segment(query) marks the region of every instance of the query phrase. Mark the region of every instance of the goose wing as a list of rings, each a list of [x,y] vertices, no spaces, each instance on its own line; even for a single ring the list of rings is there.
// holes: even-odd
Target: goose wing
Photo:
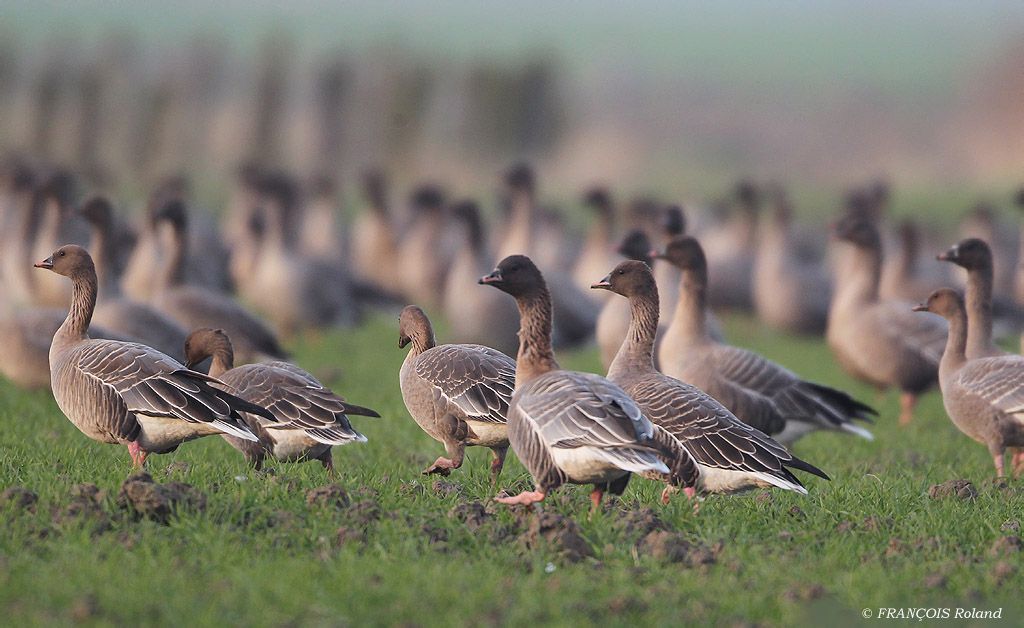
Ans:
[[[1009,415],[1014,415],[1018,421],[1024,422],[1024,358],[1012,355],[971,360],[957,375],[959,383],[971,393],[983,399],[992,406]]]
[[[435,347],[417,357],[415,368],[417,375],[432,385],[436,394],[444,398],[459,408],[471,419],[483,422],[505,424],[515,384],[515,361],[501,352],[484,346],[464,344],[450,344]]]

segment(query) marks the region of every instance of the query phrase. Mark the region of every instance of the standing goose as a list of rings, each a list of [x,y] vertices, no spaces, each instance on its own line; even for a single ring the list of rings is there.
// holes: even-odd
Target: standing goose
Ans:
[[[463,201],[455,205],[452,210],[453,218],[462,226],[464,241],[454,260],[447,276],[443,300],[445,316],[451,330],[452,336],[460,342],[486,345],[507,354],[514,353],[518,345],[518,313],[513,302],[495,291],[481,290],[475,285],[476,280],[494,264],[487,244],[478,206],[474,201]]]
[[[935,264],[933,259],[927,266],[922,265],[920,257],[921,239],[920,229],[916,222],[908,218],[900,223],[897,230],[899,245],[897,254],[891,262],[887,261],[883,266],[880,283],[879,292],[881,298],[902,300],[911,299],[917,301],[925,298],[937,287],[948,283],[949,277],[943,265]]]
[[[593,218],[584,243],[573,268],[573,279],[577,285],[585,286],[596,276],[615,263],[616,259],[613,240],[615,207],[610,193],[606,188],[598,186],[588,190],[583,196],[583,205],[592,212]],[[605,301],[602,293],[590,293],[591,298],[600,301]]]
[[[507,425],[507,415],[515,381],[515,362],[505,354],[485,346],[469,344],[455,344],[437,345],[429,319],[419,307],[411,305],[401,310],[399,326],[399,349],[412,345],[400,370],[400,385],[404,402],[410,414],[423,431],[444,445],[448,458],[440,457],[422,473],[446,475],[463,464],[465,446],[483,446],[492,449],[491,475],[495,484],[500,475],[509,444]]]
[[[967,315],[967,334],[966,355],[967,359],[1006,355],[993,342],[993,262],[991,250],[985,242],[977,238],[969,238],[959,242],[949,249],[937,256],[938,260],[951,262],[967,270],[966,303]]]
[[[142,467],[148,454],[172,452],[183,442],[207,435],[225,433],[248,440],[257,440],[241,415],[245,411],[276,421],[266,410],[219,389],[220,382],[214,378],[191,371],[170,357],[142,344],[89,338],[88,330],[97,297],[97,277],[92,259],[84,249],[76,245],[65,245],[36,266],[69,278],[72,282],[72,302],[66,319],[54,335],[49,354],[52,390],[58,406],[77,428],[92,439],[105,443],[126,445],[134,463]]]
[[[115,243],[112,238],[113,210],[109,201],[100,196],[88,200],[79,211],[93,228],[91,247],[98,278],[98,300],[93,319],[96,324],[133,338],[179,361],[185,360],[181,348],[187,332],[172,319],[148,305],[125,297],[121,293],[119,283],[114,271]]]
[[[623,388],[637,403],[650,420],[673,434],[693,456],[700,470],[697,489],[710,493],[730,493],[758,486],[773,486],[806,494],[806,489],[787,467],[798,469],[829,479],[819,469],[791,455],[783,446],[760,431],[740,421],[720,403],[698,388],[660,373],[655,368],[653,359],[655,336],[658,325],[658,294],[656,282],[648,266],[643,261],[624,261],[592,288],[609,290],[627,298],[631,313],[629,332],[608,372],[608,378]],[[672,487],[668,487],[662,497],[665,501]]]
[[[387,196],[387,186],[383,173],[374,170],[364,174],[362,186],[367,202],[366,208],[356,217],[352,230],[352,260],[355,276],[379,289],[394,294],[398,289],[400,276],[397,265],[398,249],[395,227]]]
[[[32,258],[38,259],[47,255],[66,242],[84,243],[75,227],[80,226],[77,222],[72,220],[72,209],[77,195],[77,183],[72,175],[65,171],[56,171],[37,189],[33,211],[38,214],[38,225]],[[71,293],[67,282],[54,275],[41,275],[36,274],[34,278],[34,302],[42,307],[64,308],[68,305]]]
[[[960,431],[976,441],[986,445],[994,461],[997,477],[1004,477],[1004,455],[1007,448],[1024,448],[1024,357],[1013,355],[969,359],[966,353],[969,320],[961,297],[952,289],[944,288],[932,293],[926,304],[915,306],[913,310],[930,312],[944,317],[949,322],[949,332],[939,371],[939,379],[945,408],[952,421]],[[1024,451],[1018,451],[1011,462],[1018,475],[1024,470]]]
[[[164,262],[162,274],[155,282],[158,284],[152,304],[189,330],[206,327],[221,328],[231,337],[240,360],[248,362],[260,361],[266,358],[284,358],[285,354],[273,332],[261,321],[231,298],[203,287],[184,283],[184,271],[187,252],[187,214],[184,204],[178,200],[170,200],[165,203],[156,215],[157,221],[169,223],[171,240],[168,257]]]
[[[604,304],[598,319],[595,333],[600,352],[601,361],[604,368],[608,369],[627,336],[630,325],[630,310],[629,303],[621,299],[607,299]],[[637,260],[650,266],[652,262],[650,240],[642,230],[629,231],[616,250],[628,260]]]
[[[413,213],[411,224],[402,240],[398,251],[401,286],[404,296],[409,300],[422,303],[432,312],[438,309],[443,305],[436,286],[443,286],[449,263],[447,250],[442,241],[446,229],[446,216],[443,191],[435,185],[424,185],[414,191],[410,204]]]
[[[939,317],[915,317],[910,313],[909,304],[879,299],[879,284],[882,260],[881,240],[875,225],[852,213],[842,218],[834,227],[834,236],[845,248],[836,267],[836,277],[826,336],[829,345],[838,362],[851,376],[883,389],[896,386],[901,392],[901,425],[911,423],[918,396],[937,384],[939,362],[946,339],[946,325]]]
[[[632,399],[617,385],[599,375],[562,370],[555,361],[551,344],[552,314],[550,296],[542,274],[527,256],[513,255],[502,260],[490,274],[480,279],[480,283],[496,287],[516,299],[521,318],[520,343],[516,364],[515,387],[508,412],[508,435],[512,448],[534,479],[536,489],[496,500],[506,504],[530,504],[542,501],[549,492],[566,483],[595,485],[590,497],[596,509],[605,491],[620,495],[624,491],[632,472],[662,478],[669,474],[674,485],[692,488],[698,480],[699,470],[693,459],[676,438],[650,421]]]
[[[707,248],[711,305],[717,308],[722,307],[750,311],[753,306],[752,282],[756,241],[756,226],[761,200],[759,190],[750,181],[741,181],[736,187],[734,194],[735,200],[732,213],[726,222],[702,236]]]
[[[660,367],[665,374],[698,387],[722,403],[745,422],[776,438],[781,443],[788,444],[811,431],[819,429],[843,431],[871,440],[872,434],[852,421],[869,420],[874,410],[839,390],[803,380],[791,371],[750,351],[716,342],[707,331],[705,312],[707,308],[707,264],[700,245],[693,237],[684,236],[671,242],[662,256],[681,269],[680,300],[676,307],[674,318],[663,338],[658,354]]]
[[[286,362],[272,362],[234,366],[234,356],[231,341],[223,331],[206,328],[192,331],[184,345],[188,368],[192,367],[211,357],[210,375],[224,383],[229,391],[271,413],[277,422],[262,421],[256,416],[248,416],[248,425],[259,438],[258,442],[227,434],[223,436],[235,449],[239,450],[256,469],[260,469],[267,455],[284,462],[319,460],[328,472],[333,475],[332,447],[355,442],[366,442],[366,438],[352,427],[347,415],[380,417],[376,411],[351,404],[324,386],[305,370]]]
[[[660,303],[659,320],[665,322],[671,320],[675,305],[678,300],[678,289],[680,277],[680,270],[673,265],[662,260],[654,260],[653,255],[650,262],[658,287],[659,293],[662,297]],[[661,216],[657,218],[658,222],[658,229],[659,247],[665,246],[673,239],[686,233],[687,224],[686,216],[681,206],[672,205],[663,209]]]

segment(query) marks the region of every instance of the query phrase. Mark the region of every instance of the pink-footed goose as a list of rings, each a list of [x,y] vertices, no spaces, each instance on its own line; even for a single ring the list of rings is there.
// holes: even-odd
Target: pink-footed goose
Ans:
[[[654,260],[652,255],[651,263],[653,271],[661,297],[660,301],[659,318],[663,323],[671,320],[675,305],[678,300],[678,291],[680,272],[675,266],[663,260]],[[686,215],[681,206],[671,205],[661,210],[660,215],[655,218],[657,222],[657,229],[658,247],[664,247],[674,238],[686,233],[687,227]]]
[[[187,329],[209,328],[223,328],[232,339],[237,357],[243,362],[254,362],[270,359],[281,359],[286,355],[277,338],[267,325],[228,296],[200,286],[187,284],[184,280],[185,263],[188,253],[188,217],[184,203],[179,200],[171,200],[164,203],[155,216],[157,221],[170,226],[168,255],[161,272],[155,280],[157,287],[152,304]]]
[[[997,347],[993,340],[993,262],[991,250],[985,241],[975,238],[969,238],[959,242],[946,251],[937,256],[938,260],[951,262],[967,270],[966,303],[967,315],[967,339],[965,352],[967,359],[999,356],[1007,354]]]
[[[899,301],[881,300],[878,293],[882,259],[882,244],[877,228],[870,222],[857,215],[848,214],[834,225],[834,237],[844,249],[835,270],[835,283],[826,336],[826,340],[840,365],[852,376],[882,389],[894,387],[901,391],[901,425],[911,422],[918,396],[937,384],[939,362],[946,339],[946,324],[938,317],[916,317],[909,313],[910,305]]]
[[[761,201],[760,193],[751,182],[742,181],[736,186],[731,212],[726,221],[717,227],[702,234],[702,240],[705,244],[709,266],[710,305],[719,307],[750,311],[753,306],[752,280],[756,242],[756,223]]]
[[[429,311],[438,311],[442,306],[441,294],[436,287],[443,286],[450,262],[448,248],[442,245],[446,230],[447,216],[444,203],[444,194],[440,187],[424,184],[414,191],[409,205],[412,211],[412,221],[402,239],[398,251],[402,294],[410,301],[423,304]]]
[[[351,404],[326,387],[306,371],[288,362],[271,362],[234,366],[234,354],[230,339],[223,330],[206,329],[194,330],[185,342],[184,350],[190,369],[208,358],[212,360],[209,375],[224,383],[228,391],[270,412],[277,422],[266,421],[255,415],[247,416],[247,424],[260,441],[254,441],[227,434],[222,435],[235,449],[239,450],[256,469],[260,469],[265,459],[270,457],[283,462],[320,461],[330,475],[334,472],[332,447],[366,441],[366,437],[354,429],[347,415],[380,417],[376,411]]]
[[[33,211],[35,203],[35,173],[24,163],[14,163],[5,168],[1,179],[3,198],[4,229],[1,235],[3,247],[0,253],[2,264],[2,277],[4,289],[3,299],[6,304],[23,305],[32,303],[35,275],[31,272],[32,248],[37,228],[37,213]]]
[[[76,245],[64,245],[36,266],[69,278],[73,288],[72,302],[66,319],[54,335],[49,354],[53,394],[59,407],[77,428],[92,439],[105,443],[126,445],[134,463],[141,467],[149,453],[165,453],[175,450],[181,443],[207,435],[226,433],[242,438],[256,440],[240,413],[249,412],[276,421],[269,412],[220,389],[218,380],[187,369],[172,358],[142,344],[90,338],[88,333],[97,293],[97,279],[92,259],[84,249]]]
[[[69,172],[56,171],[36,191],[34,211],[38,213],[39,226],[36,234],[32,258],[39,259],[54,251],[61,244],[69,242],[80,244],[86,242],[80,230],[80,220],[75,220],[72,215],[77,191],[77,182]],[[67,282],[58,276],[47,274],[42,275],[36,274],[34,278],[33,293],[34,304],[44,307],[66,308],[70,300],[71,291]]]
[[[372,284],[379,289],[393,294],[399,292],[398,248],[396,230],[387,197],[387,184],[382,172],[372,169],[363,176],[362,187],[367,203],[366,208],[356,217],[352,230],[352,261],[356,277]]]
[[[514,354],[518,345],[518,312],[513,302],[496,291],[480,290],[476,285],[476,280],[493,266],[493,258],[488,247],[478,206],[473,201],[463,201],[452,207],[452,216],[461,227],[464,240],[457,253],[447,276],[443,300],[443,309],[453,338],[459,342],[485,345],[507,354]]]
[[[622,299],[607,299],[598,318],[595,334],[603,366],[607,371],[627,336],[630,325],[630,303]],[[650,266],[652,261],[650,240],[644,232],[639,230],[631,230],[618,245],[617,252],[628,260],[638,260]]]
[[[618,256],[615,253],[614,233],[615,227],[615,206],[609,191],[605,187],[597,186],[586,191],[583,198],[583,205],[591,212],[592,218],[583,246],[576,259],[572,273],[576,285],[585,286],[616,262]],[[590,297],[599,302],[606,302],[605,293],[591,292]]]
[[[460,468],[464,460],[464,451],[466,446],[484,446],[493,451],[491,470],[492,480],[496,483],[502,469],[509,444],[507,429],[507,414],[515,380],[515,362],[505,354],[485,346],[470,344],[453,344],[437,345],[430,321],[420,307],[409,305],[402,310],[399,321],[399,348],[411,347],[400,370],[399,379],[404,403],[411,416],[425,433],[444,445],[448,458],[440,457],[422,473],[448,475],[452,469]]]
[[[520,345],[516,362],[515,389],[508,411],[508,437],[514,452],[533,477],[536,488],[513,496],[498,496],[497,501],[507,504],[530,504],[541,501],[553,490],[566,483],[595,485],[590,497],[596,510],[604,493],[622,494],[632,473],[669,480],[674,486],[692,489],[698,480],[699,470],[692,457],[674,436],[650,421],[632,399],[617,385],[599,375],[562,370],[554,359],[551,342],[552,319],[551,298],[542,274],[527,256],[514,255],[504,258],[491,273],[480,279],[480,283],[493,286],[514,297],[520,310]]]
[[[968,211],[959,225],[959,235],[961,239],[976,238],[985,241],[993,252],[993,277],[994,295],[1011,295],[1014,288],[1015,268],[1019,262],[1017,258],[1016,242],[1012,240],[1017,231],[1010,226],[994,205],[982,201]]]
[[[658,353],[660,368],[665,374],[700,388],[722,403],[743,421],[770,435],[783,444],[788,444],[814,430],[831,430],[849,433],[871,440],[873,435],[853,421],[868,421],[875,411],[842,391],[804,380],[788,369],[753,352],[716,342],[707,331],[706,317],[708,284],[707,263],[700,245],[693,237],[683,236],[672,241],[661,256],[683,270],[679,298],[673,320],[664,335]]]
[[[949,333],[939,369],[939,380],[945,408],[954,425],[967,436],[986,446],[993,459],[997,477],[1004,477],[1004,456],[1007,448],[1017,448],[1011,464],[1018,475],[1024,470],[1024,413],[1024,357],[1013,355],[970,359],[966,354],[969,321],[961,297],[953,290],[945,288],[934,292],[926,303],[914,307],[914,311],[926,311],[943,317],[949,322]]]
[[[950,282],[950,276],[942,265],[936,264],[934,259],[921,259],[920,251],[922,234],[918,225],[911,219],[906,219],[900,223],[897,229],[898,251],[891,261],[887,260],[883,266],[880,283],[879,294],[882,299],[912,300],[917,301],[925,299],[935,289]]]
[[[720,403],[698,388],[657,372],[654,363],[655,336],[658,326],[658,290],[651,270],[644,262],[630,260],[621,263],[591,288],[609,290],[626,298],[631,311],[628,336],[622,344],[608,372],[608,378],[620,386],[635,400],[648,418],[675,436],[693,457],[701,471],[696,488],[705,493],[731,493],[759,486],[773,486],[806,494],[806,490],[788,468],[798,469],[828,479],[819,469],[793,456],[780,444],[762,432],[740,421]],[[662,496],[666,500],[671,487]]]

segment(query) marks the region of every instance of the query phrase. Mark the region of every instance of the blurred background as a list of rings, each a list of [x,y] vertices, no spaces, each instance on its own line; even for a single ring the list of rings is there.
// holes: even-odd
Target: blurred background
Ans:
[[[490,191],[503,166],[522,157],[536,163],[546,193],[569,198],[585,185],[599,180],[627,192],[651,190],[679,200],[721,193],[740,175],[784,181],[807,212],[851,183],[885,175],[897,191],[896,212],[916,211],[939,197],[973,198],[979,190],[1001,192],[1019,184],[1024,167],[1024,4],[1013,0],[699,3],[644,0],[633,2],[547,0],[501,3],[462,0],[343,2],[204,2],[8,1],[0,4],[0,150],[26,150],[53,163],[74,164],[106,187],[140,195],[168,173],[186,173],[213,202],[242,162],[286,168],[299,174],[336,174],[344,184],[369,165],[383,166],[399,183],[434,177],[466,190]]]

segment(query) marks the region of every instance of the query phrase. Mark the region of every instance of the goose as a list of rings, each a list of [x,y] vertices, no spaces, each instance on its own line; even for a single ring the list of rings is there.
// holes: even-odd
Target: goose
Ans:
[[[454,259],[446,280],[443,302],[443,310],[453,337],[459,342],[485,345],[507,354],[514,353],[518,345],[518,312],[512,302],[497,292],[476,289],[475,281],[494,264],[488,248],[478,206],[474,201],[462,201],[453,206],[451,213],[456,222],[462,227],[464,241]]]
[[[660,368],[665,374],[700,388],[719,401],[745,422],[788,445],[809,432],[820,429],[840,431],[871,440],[871,433],[853,422],[857,420],[868,421],[875,411],[842,391],[804,380],[784,367],[750,351],[716,342],[707,331],[706,317],[708,284],[706,259],[697,240],[687,235],[672,241],[661,256],[681,269],[680,299],[673,320],[664,335],[658,353]]]
[[[500,258],[522,252],[533,253],[535,232],[534,220],[536,185],[533,169],[527,163],[516,163],[505,173],[503,181],[504,185],[503,206],[506,212],[506,218],[498,233],[502,235],[497,253]]]
[[[410,305],[403,308],[399,318],[399,349],[412,345],[402,365],[399,376],[403,400],[411,416],[426,434],[443,444],[448,458],[440,457],[423,471],[423,475],[436,474],[446,475],[463,464],[465,446],[481,446],[491,448],[493,455],[491,470],[492,480],[496,483],[503,467],[509,444],[507,429],[507,414],[515,380],[515,362],[505,354],[485,346],[470,344],[453,344],[437,345],[430,320],[419,306]]]
[[[700,471],[697,490],[706,493],[731,493],[751,488],[773,486],[806,495],[806,489],[789,469],[797,469],[828,479],[821,470],[793,456],[780,444],[762,432],[741,422],[726,407],[698,388],[658,372],[653,364],[655,337],[658,326],[658,291],[655,279],[648,265],[642,261],[626,260],[591,288],[608,290],[625,297],[630,308],[629,333],[619,349],[606,377],[630,395],[649,419],[675,436],[693,457]],[[666,487],[662,501],[667,501],[672,487]]]
[[[367,208],[357,216],[352,228],[352,260],[355,276],[387,292],[395,293],[398,289],[400,278],[397,262],[398,258],[398,247],[396,233],[387,198],[387,184],[382,171],[372,170],[364,175],[362,183],[363,192],[367,200]]]
[[[2,264],[4,293],[2,298],[9,304],[22,305],[31,303],[33,298],[35,273],[31,273],[32,247],[37,229],[38,215],[33,209],[35,205],[35,173],[25,164],[19,162],[11,164],[5,169],[2,179],[4,230],[2,234]]]
[[[898,252],[891,262],[887,261],[883,266],[880,283],[879,294],[882,299],[912,300],[917,301],[925,298],[936,288],[949,282],[949,276],[942,266],[932,263],[926,266],[922,265],[920,258],[921,236],[919,226],[911,219],[905,219],[897,228]]]
[[[914,311],[938,314],[949,322],[949,331],[939,370],[939,379],[945,408],[954,425],[962,432],[974,440],[985,445],[993,459],[997,477],[1004,477],[1004,455],[1007,448],[1018,448],[1011,464],[1018,476],[1024,468],[1024,423],[1024,356],[1009,355],[969,359],[966,354],[969,320],[962,298],[953,289],[943,288],[932,293],[926,303],[914,307]]]
[[[728,220],[716,229],[703,234],[709,265],[710,302],[712,306],[748,311],[753,309],[752,299],[754,255],[756,247],[756,223],[761,201],[760,193],[752,183],[744,181],[737,184],[734,194],[735,200],[733,210]]]
[[[35,266],[69,278],[72,284],[72,302],[65,320],[55,334],[49,352],[52,391],[59,408],[82,433],[99,442],[126,445],[134,464],[141,468],[149,453],[169,453],[185,442],[207,435],[226,433],[243,439],[256,440],[241,414],[247,412],[277,421],[268,411],[219,389],[223,384],[214,378],[189,370],[172,358],[142,344],[89,338],[89,326],[97,296],[97,279],[93,261],[86,250],[76,245],[64,245]]]
[[[881,300],[878,292],[882,258],[881,240],[877,228],[871,223],[856,215],[846,215],[834,225],[834,238],[844,250],[835,270],[835,284],[826,333],[826,339],[836,359],[849,375],[882,389],[893,387],[900,389],[900,424],[911,423],[918,396],[937,384],[939,363],[946,340],[946,324],[938,317],[914,317],[909,312],[910,305],[899,301]]]
[[[347,253],[339,218],[340,199],[337,182],[331,177],[324,174],[313,179],[310,184],[310,199],[303,213],[299,238],[300,243],[299,250],[341,268],[347,267]]]
[[[806,334],[820,334],[825,330],[831,289],[830,280],[821,263],[806,263],[794,254],[795,244],[792,232],[792,208],[783,191],[777,189],[773,194],[772,209],[761,216],[757,229],[757,244],[753,267],[753,296],[755,311],[760,321],[777,330]]]
[[[630,324],[630,312],[629,303],[621,299],[607,299],[604,304],[597,321],[595,334],[603,367],[608,369],[627,336]],[[652,263],[650,240],[644,232],[636,229],[629,232],[618,245],[617,252],[629,260],[638,260],[648,265]]]
[[[116,254],[112,237],[113,219],[113,208],[105,197],[93,197],[86,202],[79,211],[91,226],[93,231],[91,243],[92,255],[98,278],[98,300],[92,320],[98,325],[136,339],[140,342],[180,361],[185,359],[181,349],[187,332],[171,318],[148,305],[121,296],[119,283],[112,267]]]
[[[527,256],[513,255],[503,259],[492,272],[479,280],[481,284],[493,286],[515,298],[520,312],[520,344],[515,365],[515,388],[508,409],[508,439],[515,453],[533,477],[535,490],[496,498],[499,503],[528,505],[544,500],[547,494],[566,483],[595,485],[590,497],[595,510],[599,506],[604,493],[622,494],[632,473],[662,478],[669,476],[673,486],[683,486],[691,496],[700,471],[693,459],[676,438],[650,421],[632,399],[619,387],[607,379],[595,374],[562,370],[555,360],[551,346],[552,319],[551,298],[542,273]]]
[[[204,328],[190,333],[184,345],[187,367],[192,368],[209,358],[211,362],[209,375],[226,384],[226,390],[257,406],[264,408],[274,416],[276,422],[261,421],[255,416],[248,416],[247,424],[259,438],[258,442],[228,434],[222,436],[258,470],[268,455],[282,462],[319,460],[330,475],[334,474],[332,446],[366,442],[367,438],[354,429],[347,415],[380,417],[376,411],[349,403],[322,384],[308,372],[290,363],[282,361],[234,366],[234,354],[230,338],[223,330]]]
[[[401,243],[398,251],[401,286],[404,296],[409,300],[424,304],[430,311],[439,310],[442,305],[436,286],[443,286],[450,260],[442,243],[446,225],[446,216],[443,191],[435,185],[424,185],[414,191],[410,203],[413,214],[412,221]]]
[[[997,347],[993,340],[993,262],[991,250],[986,242],[977,238],[968,238],[959,242],[946,251],[937,256],[938,260],[951,262],[967,270],[966,305],[968,313],[966,355],[967,359],[1001,356],[1007,354]]]
[[[590,210],[593,217],[582,248],[573,267],[572,276],[577,285],[585,286],[606,269],[615,263],[616,259],[613,240],[615,207],[610,192],[604,187],[596,186],[585,192],[583,199],[583,205]],[[604,303],[604,292],[590,294],[591,298]]]
[[[284,359],[285,353],[276,337],[266,324],[229,297],[201,286],[186,284],[184,280],[185,260],[187,256],[188,241],[187,237],[188,217],[184,204],[179,200],[168,200],[155,214],[156,221],[169,225],[170,242],[167,256],[160,275],[156,280],[157,286],[152,304],[186,329],[194,329],[206,327],[223,328],[232,339],[239,361],[254,362],[266,359]]]
[[[56,171],[37,188],[34,209],[38,214],[39,225],[31,257],[38,260],[53,251],[62,243],[72,241],[78,244],[85,243],[77,229],[80,225],[70,217],[77,192],[77,182],[69,172]],[[43,307],[66,308],[70,300],[71,292],[67,282],[55,275],[36,275],[34,276],[33,295],[33,303]]]
[[[655,260],[650,255],[653,271],[661,298],[660,302],[659,321],[670,321],[678,298],[678,290],[680,271],[675,266],[662,260]],[[680,205],[670,205],[663,209],[658,220],[657,236],[659,240],[659,247],[665,246],[674,238],[686,233],[687,225],[686,215]]]
[[[1014,270],[1018,263],[1016,248],[1010,239],[1016,232],[1003,218],[994,206],[986,202],[980,202],[968,211],[959,225],[960,239],[977,238],[985,241],[993,252],[993,277],[994,295],[1012,294],[1014,287]]]

